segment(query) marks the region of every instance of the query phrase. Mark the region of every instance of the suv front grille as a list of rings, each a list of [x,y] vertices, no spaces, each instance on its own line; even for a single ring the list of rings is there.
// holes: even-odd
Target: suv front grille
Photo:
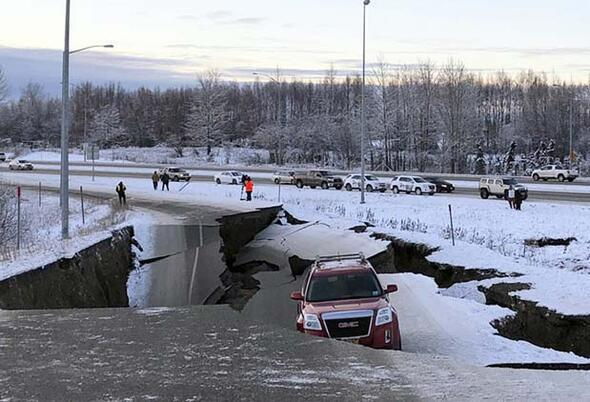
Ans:
[[[362,311],[357,311],[333,313],[327,313],[322,316],[329,336],[331,338],[343,339],[350,338],[359,338],[368,336],[370,334],[373,316],[373,311],[369,310],[364,310]]]

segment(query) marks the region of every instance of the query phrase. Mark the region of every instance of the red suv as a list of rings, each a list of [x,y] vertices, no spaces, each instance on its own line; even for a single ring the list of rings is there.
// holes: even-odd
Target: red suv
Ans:
[[[360,254],[321,257],[314,264],[304,280],[301,292],[293,292],[290,297],[298,302],[296,328],[301,332],[313,335],[344,340],[376,348],[401,350],[401,339],[396,311],[390,303],[388,295],[398,290],[396,285],[390,285],[384,290],[371,264]]]

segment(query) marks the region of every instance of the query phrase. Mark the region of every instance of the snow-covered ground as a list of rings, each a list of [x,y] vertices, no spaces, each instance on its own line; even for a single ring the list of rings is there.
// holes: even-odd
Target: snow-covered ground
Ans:
[[[590,223],[590,207],[580,204],[526,203],[522,211],[510,210],[506,202],[465,197],[437,195],[433,197],[374,193],[367,194],[367,204],[359,205],[359,192],[311,189],[300,190],[290,186],[281,186],[281,201],[289,212],[302,219],[313,221],[324,221],[340,227],[350,227],[359,222],[368,222],[375,226],[374,231],[388,233],[409,241],[420,242],[440,249],[429,258],[435,261],[475,268],[493,268],[503,272],[524,274],[518,280],[532,283],[534,288],[519,294],[565,314],[590,314],[590,306],[587,302],[587,291],[590,287],[590,232],[586,229]],[[241,187],[203,182],[191,183],[179,193],[184,184],[172,183],[170,194],[152,190],[148,179],[126,179],[130,201],[135,197],[144,200],[201,204],[237,211],[245,211],[278,203],[278,185],[256,185],[253,203],[240,202]],[[89,177],[71,177],[72,189],[82,185],[85,189],[115,195],[113,191],[119,179],[98,177],[94,183]],[[578,239],[567,248],[561,247],[532,248],[524,246],[524,239],[536,239],[543,237],[574,237]],[[58,186],[59,177],[51,175],[20,175],[16,173],[0,174],[33,185],[40,181],[45,185]],[[452,247],[448,205],[453,207],[454,228],[457,245]]]
[[[371,231],[391,234],[407,241],[423,243],[439,249],[428,258],[434,261],[474,268],[492,268],[502,272],[522,274],[521,278],[501,279],[532,283],[532,290],[517,292],[520,296],[566,314],[590,314],[590,307],[587,296],[590,285],[590,232],[586,229],[590,223],[590,207],[583,204],[526,203],[522,211],[510,210],[506,202],[465,197],[398,195],[374,193],[367,194],[367,204],[359,205],[359,193],[330,190],[297,189],[291,186],[281,186],[281,200],[286,210],[300,219],[324,223],[334,228],[347,229],[361,222],[368,222],[375,226]],[[402,278],[410,288],[422,289],[422,294],[428,294],[428,304],[436,304],[430,314],[449,315],[459,325],[455,335],[464,330],[468,335],[447,347],[449,354],[457,353],[470,344],[471,351],[482,356],[478,363],[505,361],[580,361],[577,357],[537,348],[525,342],[515,342],[497,337],[488,322],[512,313],[508,310],[483,304],[481,294],[476,290],[477,284],[495,283],[496,279],[457,285],[447,290],[438,290],[430,279],[407,276]],[[278,202],[278,187],[273,185],[255,185],[255,200],[251,203],[240,201],[241,187],[203,182],[191,183],[180,192],[184,184],[172,183],[170,193],[152,190],[148,179],[126,179],[131,206],[134,199],[191,204],[204,204],[237,211],[272,205]],[[118,178],[98,178],[93,183],[89,177],[71,177],[72,188],[82,185],[89,190],[113,195]],[[524,240],[545,237],[561,238],[572,236],[578,239],[568,247],[550,247],[539,249],[524,246]],[[0,176],[33,184],[39,181],[57,188],[59,177],[52,175],[20,175],[16,173],[4,173]],[[452,246],[449,216],[449,204],[453,210],[456,247]],[[498,354],[501,358],[491,359],[492,354]],[[486,342],[492,346],[482,351]]]
[[[99,162],[114,161],[120,162],[137,163],[185,165],[238,165],[242,166],[247,165],[267,164],[269,160],[269,152],[264,150],[249,148],[223,148],[213,147],[210,155],[206,155],[206,148],[184,148],[183,157],[179,157],[175,150],[169,147],[157,147],[147,148],[129,147],[127,148],[120,148],[101,150],[99,154]],[[33,151],[18,157],[22,159],[41,161],[60,161],[59,149],[55,151]],[[71,161],[80,162],[84,160],[82,152],[71,153],[69,157]]]
[[[58,259],[70,257],[79,251],[109,237],[112,230],[118,227],[136,222],[145,222],[151,219],[150,215],[136,211],[119,210],[109,203],[99,202],[88,197],[85,201],[85,223],[82,222],[80,199],[71,197],[70,202],[70,240],[61,241],[61,231],[59,199],[55,193],[43,192],[40,207],[37,192],[24,190],[21,202],[22,214],[21,249],[17,251],[15,239],[12,239],[10,244],[3,244],[0,248],[0,280],[43,266]]]

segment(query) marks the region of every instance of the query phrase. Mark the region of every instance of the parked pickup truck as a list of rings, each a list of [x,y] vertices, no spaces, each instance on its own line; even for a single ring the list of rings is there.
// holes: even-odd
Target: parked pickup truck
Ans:
[[[541,180],[546,181],[549,179],[553,179],[562,182],[566,180],[572,182],[580,175],[576,169],[566,169],[559,165],[548,165],[533,171],[532,176],[533,180],[537,181]]]
[[[520,184],[512,177],[505,178],[491,177],[486,178],[481,178],[479,185],[479,191],[482,199],[487,199],[491,194],[499,198],[506,198],[511,185],[515,191],[520,193],[524,201],[528,198],[528,189],[524,185]]]
[[[334,188],[338,190],[342,189],[343,185],[343,181],[342,178],[331,175],[328,171],[320,170],[311,170],[304,172],[296,172],[293,177],[293,180],[296,186],[301,189],[306,186],[312,188],[320,187],[324,189]]]

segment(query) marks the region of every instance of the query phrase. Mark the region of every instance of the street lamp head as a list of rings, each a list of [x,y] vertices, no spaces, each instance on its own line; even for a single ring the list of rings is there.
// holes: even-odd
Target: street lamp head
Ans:
[[[366,6],[370,4],[370,0],[364,0],[364,5]]]
[[[103,45],[104,48],[112,48],[116,47],[112,44],[106,44],[108,45]]]

